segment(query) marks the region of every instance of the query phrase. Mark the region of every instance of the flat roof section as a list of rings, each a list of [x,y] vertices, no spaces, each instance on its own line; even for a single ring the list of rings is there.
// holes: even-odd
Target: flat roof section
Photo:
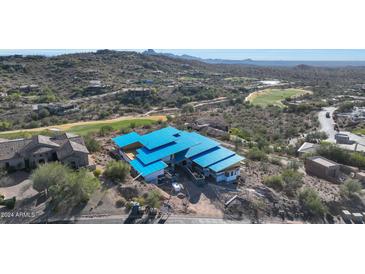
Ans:
[[[137,133],[136,132],[132,132],[130,133],[112,138],[113,142],[119,147],[122,148],[129,145],[140,141],[141,136]]]
[[[144,165],[139,159],[135,159],[130,162],[130,163],[133,168],[140,174],[145,177],[153,173],[163,169],[167,167],[167,165],[162,161],[158,161],[148,165]]]
[[[236,164],[245,159],[245,158],[239,155],[236,154],[226,159],[214,164],[208,167],[212,170],[215,172],[219,172],[227,168]]]
[[[141,136],[140,141],[147,149],[151,150],[166,144],[171,143],[176,140],[177,140],[178,137],[174,136],[176,134],[180,132],[180,131],[175,128],[171,127],[166,127]]]
[[[194,162],[202,167],[207,167],[218,162],[223,160],[235,154],[236,153],[232,151],[223,147],[220,146],[215,149],[209,150],[203,153],[202,154],[192,158],[193,162]]]
[[[313,156],[315,157],[310,157],[309,159],[323,166],[330,167],[334,166],[338,166],[339,164],[337,163],[320,156]]]

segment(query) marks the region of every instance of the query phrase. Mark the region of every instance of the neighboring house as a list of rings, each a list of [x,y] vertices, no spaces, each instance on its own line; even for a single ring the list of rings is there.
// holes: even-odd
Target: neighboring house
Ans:
[[[0,142],[0,168],[11,169],[25,169],[34,168],[41,164],[54,161],[59,161],[73,168],[85,167],[89,165],[88,157],[89,153],[82,137],[69,133],[66,133],[53,137],[44,136],[40,135],[27,139],[7,140]]]
[[[332,181],[336,181],[338,177],[340,174],[340,169],[341,165],[337,163],[320,156],[315,156],[313,157],[307,158],[305,161],[305,169],[307,173],[307,174],[316,176],[320,178],[326,179]]]
[[[182,131],[172,127],[168,127],[143,135],[134,132],[113,138],[114,143],[117,145],[119,152],[125,161],[129,162],[134,170],[148,182],[157,182],[159,178],[164,176],[166,170],[174,170],[176,165],[180,166],[185,169],[191,174],[198,174],[197,178],[204,178],[209,177],[213,179],[217,182],[234,182],[240,175],[240,162],[245,158],[238,155],[234,152],[221,146],[218,142],[194,132],[190,132]]]
[[[316,150],[321,146],[318,144],[316,144],[308,142],[304,142],[302,145],[297,151],[299,154],[300,155],[302,155],[306,153],[312,153],[316,152]]]
[[[335,134],[335,139],[337,144],[353,144],[354,142],[350,140],[350,137],[346,134],[342,133],[339,133]]]

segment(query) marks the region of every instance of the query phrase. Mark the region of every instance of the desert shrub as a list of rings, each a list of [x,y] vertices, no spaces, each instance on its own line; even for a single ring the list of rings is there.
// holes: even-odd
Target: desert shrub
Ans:
[[[299,201],[303,208],[311,215],[317,217],[321,217],[325,214],[327,210],[324,204],[323,204],[319,195],[314,189],[310,188],[304,188],[299,194]]]
[[[185,113],[193,113],[194,111],[194,106],[190,104],[187,104],[182,107],[182,112]]]
[[[137,196],[139,197],[135,197],[131,200],[133,200],[133,202],[139,203],[140,206],[144,206],[146,203],[145,198],[141,196]]]
[[[363,153],[357,152],[352,152],[342,149],[339,147],[333,144],[325,143],[321,143],[321,144],[318,150],[317,149],[318,154],[324,157],[339,163],[342,164],[363,168],[365,167],[365,157]]]
[[[300,165],[299,161],[295,160],[292,160],[288,162],[287,168],[289,169],[298,170],[300,166]]]
[[[328,138],[328,136],[325,132],[317,131],[318,132],[313,132],[306,135],[305,140],[307,142],[314,143],[318,143],[322,140],[324,140]]]
[[[95,139],[95,137],[91,134],[87,134],[84,138],[85,144],[89,152],[93,153],[101,150],[101,145],[99,141]]]
[[[99,178],[102,172],[102,170],[98,168],[96,168],[93,172],[94,176],[97,178]]]
[[[299,173],[299,172],[292,169],[286,169],[282,172],[281,176],[284,182],[284,190],[286,194],[290,196],[294,196],[299,188],[302,186],[303,182],[303,174]]]
[[[128,164],[123,161],[116,161],[114,160],[107,163],[105,171],[104,170],[104,175],[108,178],[112,180],[114,180],[118,182],[123,182],[125,179],[130,170],[130,168]]]
[[[91,195],[100,187],[100,181],[92,175],[93,174],[85,169],[82,169],[78,171],[70,171],[67,176],[63,181],[63,183],[58,183],[50,187],[49,192],[52,198],[52,202],[58,210],[66,210],[85,203],[89,200]]]
[[[280,158],[275,157],[271,157],[273,158],[270,158],[270,163],[274,164],[275,165],[282,166],[282,164]]]
[[[118,199],[116,202],[116,207],[121,208],[119,207],[124,207],[127,203],[126,199],[122,197],[123,198]]]
[[[264,184],[276,190],[281,191],[284,187],[284,185],[282,177],[279,175],[276,175],[272,176],[268,176],[264,178]]]
[[[99,131],[99,135],[101,136],[105,136],[113,131],[113,127],[109,125],[105,125],[101,127]]]
[[[147,205],[154,208],[159,208],[161,204],[161,200],[162,196],[160,192],[156,190],[151,190],[148,194],[145,200],[146,204]]]
[[[31,176],[31,180],[33,181],[33,187],[36,191],[41,192],[45,192],[46,196],[48,196],[49,190],[51,186],[58,184],[64,184],[67,179],[68,175],[71,171],[68,167],[56,162],[50,163],[39,166],[38,168],[34,170]]]
[[[350,198],[357,194],[360,194],[362,189],[362,187],[361,183],[357,180],[351,179],[347,179],[344,183],[340,188],[340,193],[343,197]]]
[[[48,163],[43,165],[42,165],[33,171],[31,178],[33,182],[33,188],[39,191],[44,191],[47,196],[51,198],[52,204],[56,209],[68,209],[88,201],[91,195],[100,185],[99,180],[92,175],[89,171],[82,169],[78,171],[74,171],[67,167],[66,167],[59,163]]]
[[[264,161],[268,159],[267,154],[263,151],[256,147],[254,147],[248,151],[247,156],[250,159],[256,161]]]

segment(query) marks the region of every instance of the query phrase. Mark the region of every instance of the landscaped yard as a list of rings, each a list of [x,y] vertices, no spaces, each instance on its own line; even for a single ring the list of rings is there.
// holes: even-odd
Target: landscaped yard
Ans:
[[[275,105],[280,107],[284,107],[282,100],[289,98],[297,97],[302,95],[311,93],[310,91],[299,89],[289,88],[291,89],[267,89],[260,91],[252,93],[247,97],[247,100],[251,102],[254,105],[259,105],[265,107],[269,105]]]

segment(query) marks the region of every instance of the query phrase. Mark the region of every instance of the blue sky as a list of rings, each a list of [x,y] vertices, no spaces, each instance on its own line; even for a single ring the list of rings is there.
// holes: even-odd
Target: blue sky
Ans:
[[[365,61],[365,49],[312,49],[314,50],[308,49],[154,49],[158,52],[179,54],[180,55],[185,54],[203,58],[210,58],[240,60],[250,58],[254,60],[289,60],[312,61]],[[47,50],[43,49],[9,50],[4,50],[0,49],[0,55],[21,54],[26,55],[33,54],[37,54],[50,56],[68,53],[80,52],[95,51],[95,49],[57,49]],[[140,52],[144,50],[142,49],[131,50]]]

